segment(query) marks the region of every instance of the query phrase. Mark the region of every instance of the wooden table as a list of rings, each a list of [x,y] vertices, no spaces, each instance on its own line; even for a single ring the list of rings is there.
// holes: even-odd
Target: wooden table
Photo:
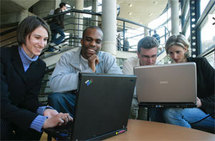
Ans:
[[[128,131],[120,135],[119,135],[106,139],[106,141],[120,140],[121,141],[138,141],[142,140],[149,141],[177,141],[185,141],[183,140],[192,141],[215,141],[215,134],[210,133],[194,129],[187,128],[174,125],[156,122],[153,122],[141,120],[130,120],[129,119],[127,129],[128,127]]]

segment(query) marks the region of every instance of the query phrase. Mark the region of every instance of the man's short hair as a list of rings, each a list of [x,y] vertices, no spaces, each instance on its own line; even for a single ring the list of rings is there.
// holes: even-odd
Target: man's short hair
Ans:
[[[102,29],[100,27],[96,26],[90,26],[86,28],[85,28],[82,35],[82,37],[83,39],[85,35],[87,30],[90,29],[95,29],[99,30],[103,33]]]
[[[60,9],[61,8],[64,6],[66,6],[66,3],[62,2],[59,4]]]
[[[155,38],[150,36],[147,36],[143,38],[138,42],[138,52],[142,51],[141,50],[141,48],[148,49],[150,49],[155,47],[159,47],[159,43],[158,42]]]
[[[18,25],[17,34],[17,41],[19,45],[26,44],[26,39],[27,35],[31,34],[34,30],[40,26],[44,27],[48,33],[48,43],[50,40],[50,36],[51,34],[49,26],[44,20],[36,16],[30,16],[26,18]]]

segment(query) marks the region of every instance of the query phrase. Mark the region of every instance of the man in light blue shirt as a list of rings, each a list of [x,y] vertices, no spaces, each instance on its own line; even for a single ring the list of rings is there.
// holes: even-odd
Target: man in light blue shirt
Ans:
[[[100,51],[102,44],[103,32],[99,27],[93,26],[85,29],[82,36],[81,43],[82,47],[77,50],[68,52],[62,55],[61,59],[57,63],[54,71],[50,79],[50,86],[54,93],[49,96],[48,100],[49,104],[59,111],[62,112],[68,112],[72,116],[74,116],[74,111],[75,101],[76,97],[75,90],[77,90],[78,84],[78,76],[80,72],[95,73],[121,74],[122,74],[121,69],[117,66],[115,57],[108,53]]]

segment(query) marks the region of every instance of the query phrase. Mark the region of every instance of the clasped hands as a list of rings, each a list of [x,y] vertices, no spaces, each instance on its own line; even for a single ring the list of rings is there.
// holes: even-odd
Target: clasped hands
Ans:
[[[44,112],[44,116],[47,116],[48,117],[47,120],[46,119],[43,125],[44,130],[45,128],[49,128],[57,126],[62,126],[60,125],[66,124],[70,121],[74,120],[73,119],[68,113],[58,113],[56,110],[52,109],[46,109]]]

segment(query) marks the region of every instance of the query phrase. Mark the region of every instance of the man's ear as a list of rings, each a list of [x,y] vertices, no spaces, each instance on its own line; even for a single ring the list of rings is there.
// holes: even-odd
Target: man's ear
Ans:
[[[188,52],[188,48],[186,47],[182,49],[186,50],[184,51],[187,52]]]
[[[137,57],[140,58],[140,54],[137,50]]]
[[[83,40],[82,38],[80,42],[81,44],[83,47]]]

